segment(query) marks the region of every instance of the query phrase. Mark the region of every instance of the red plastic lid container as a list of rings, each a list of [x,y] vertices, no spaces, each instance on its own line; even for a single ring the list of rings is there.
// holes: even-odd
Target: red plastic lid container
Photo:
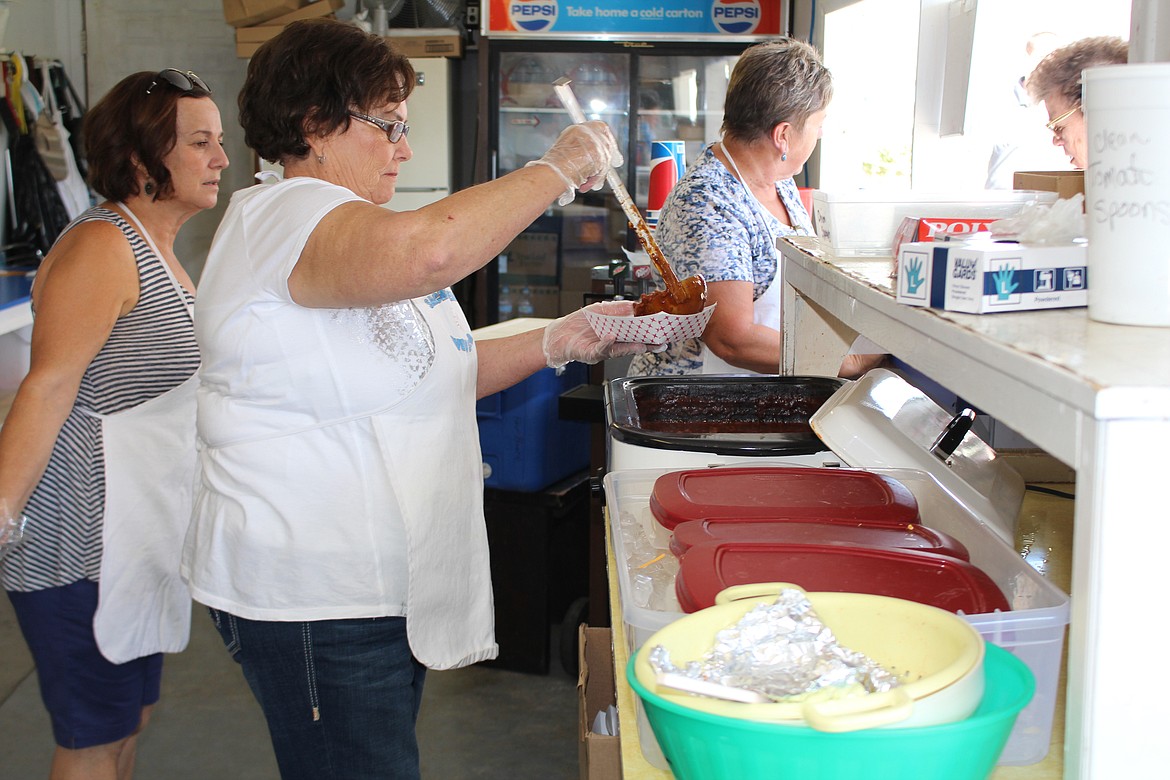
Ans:
[[[728,520],[695,520],[682,523],[674,528],[669,547],[680,559],[692,546],[713,542],[757,542],[764,543],[840,545],[923,550],[969,561],[969,552],[963,544],[949,535],[918,524],[892,525],[879,525],[853,520],[823,520],[813,521],[793,520],[740,522]]]
[[[714,542],[694,546],[682,557],[676,581],[676,594],[684,611],[693,612],[712,606],[718,593],[730,586],[763,582],[791,582],[809,591],[852,592],[896,597],[935,606],[953,612],[981,614],[1010,608],[1002,592],[986,573],[969,563],[952,557],[924,551],[840,546],[739,542]]]
[[[689,470],[664,474],[656,480],[649,502],[652,513],[664,527],[671,529],[683,522],[698,520],[855,520],[869,523],[902,526],[918,522],[918,503],[908,488],[892,478],[864,470],[808,467],[739,467]]]

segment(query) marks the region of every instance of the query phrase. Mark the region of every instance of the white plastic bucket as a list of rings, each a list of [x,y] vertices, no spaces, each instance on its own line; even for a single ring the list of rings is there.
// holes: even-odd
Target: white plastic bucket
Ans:
[[[1170,63],[1111,65],[1084,70],[1083,77],[1083,104],[1088,146],[1085,182],[1089,279],[1088,312],[1090,319],[1125,325],[1170,326],[1170,142]]]

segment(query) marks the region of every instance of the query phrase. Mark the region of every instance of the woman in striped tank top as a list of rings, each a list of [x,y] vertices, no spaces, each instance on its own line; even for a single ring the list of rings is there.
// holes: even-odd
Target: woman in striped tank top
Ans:
[[[123,780],[133,773],[136,738],[159,695],[163,652],[182,651],[189,635],[190,598],[178,575],[181,544],[189,518],[194,466],[194,377],[200,361],[191,323],[195,286],[173,252],[176,233],[191,216],[216,205],[221,172],[227,165],[220,114],[205,83],[191,71],[167,70],[132,74],[113,87],[86,115],[84,134],[91,187],[107,199],[69,224],[43,262],[32,288],[34,319],[30,367],[0,433],[0,529],[13,514],[27,517],[24,538],[0,560],[0,581],[8,593],[37,666],[42,698],[50,714],[56,743],[51,777]]]

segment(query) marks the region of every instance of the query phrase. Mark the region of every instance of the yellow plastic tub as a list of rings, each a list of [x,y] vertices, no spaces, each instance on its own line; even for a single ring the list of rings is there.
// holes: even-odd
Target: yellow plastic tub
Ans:
[[[670,702],[717,716],[791,725],[807,725],[821,731],[840,732],[880,727],[905,728],[935,725],[964,719],[974,713],[984,693],[983,661],[987,645],[976,629],[959,616],[934,607],[905,600],[867,594],[816,592],[806,594],[817,614],[844,647],[864,654],[890,671],[903,675],[904,683],[887,692],[836,696],[825,690],[799,701],[747,703],[693,695],[660,685],[649,661],[649,652],[660,644],[668,650],[672,662],[680,667],[705,655],[714,645],[716,632],[731,626],[759,604],[772,603],[782,588],[798,587],[783,583],[765,583],[732,587],[719,594],[716,605],[675,621],[656,632],[635,655],[633,668],[640,685]]]

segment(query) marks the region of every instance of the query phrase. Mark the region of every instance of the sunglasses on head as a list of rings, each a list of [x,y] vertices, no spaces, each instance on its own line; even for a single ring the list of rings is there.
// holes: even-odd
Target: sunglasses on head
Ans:
[[[368,123],[379,128],[385,132],[390,143],[397,143],[404,137],[408,135],[410,127],[406,122],[400,120],[388,121],[353,111],[349,111],[348,114],[352,117]]]
[[[210,94],[211,90],[203,80],[192,71],[182,71],[172,68],[166,68],[158,72],[145,94],[151,94],[152,90],[161,83],[166,83],[185,93],[197,90],[201,90]]]

